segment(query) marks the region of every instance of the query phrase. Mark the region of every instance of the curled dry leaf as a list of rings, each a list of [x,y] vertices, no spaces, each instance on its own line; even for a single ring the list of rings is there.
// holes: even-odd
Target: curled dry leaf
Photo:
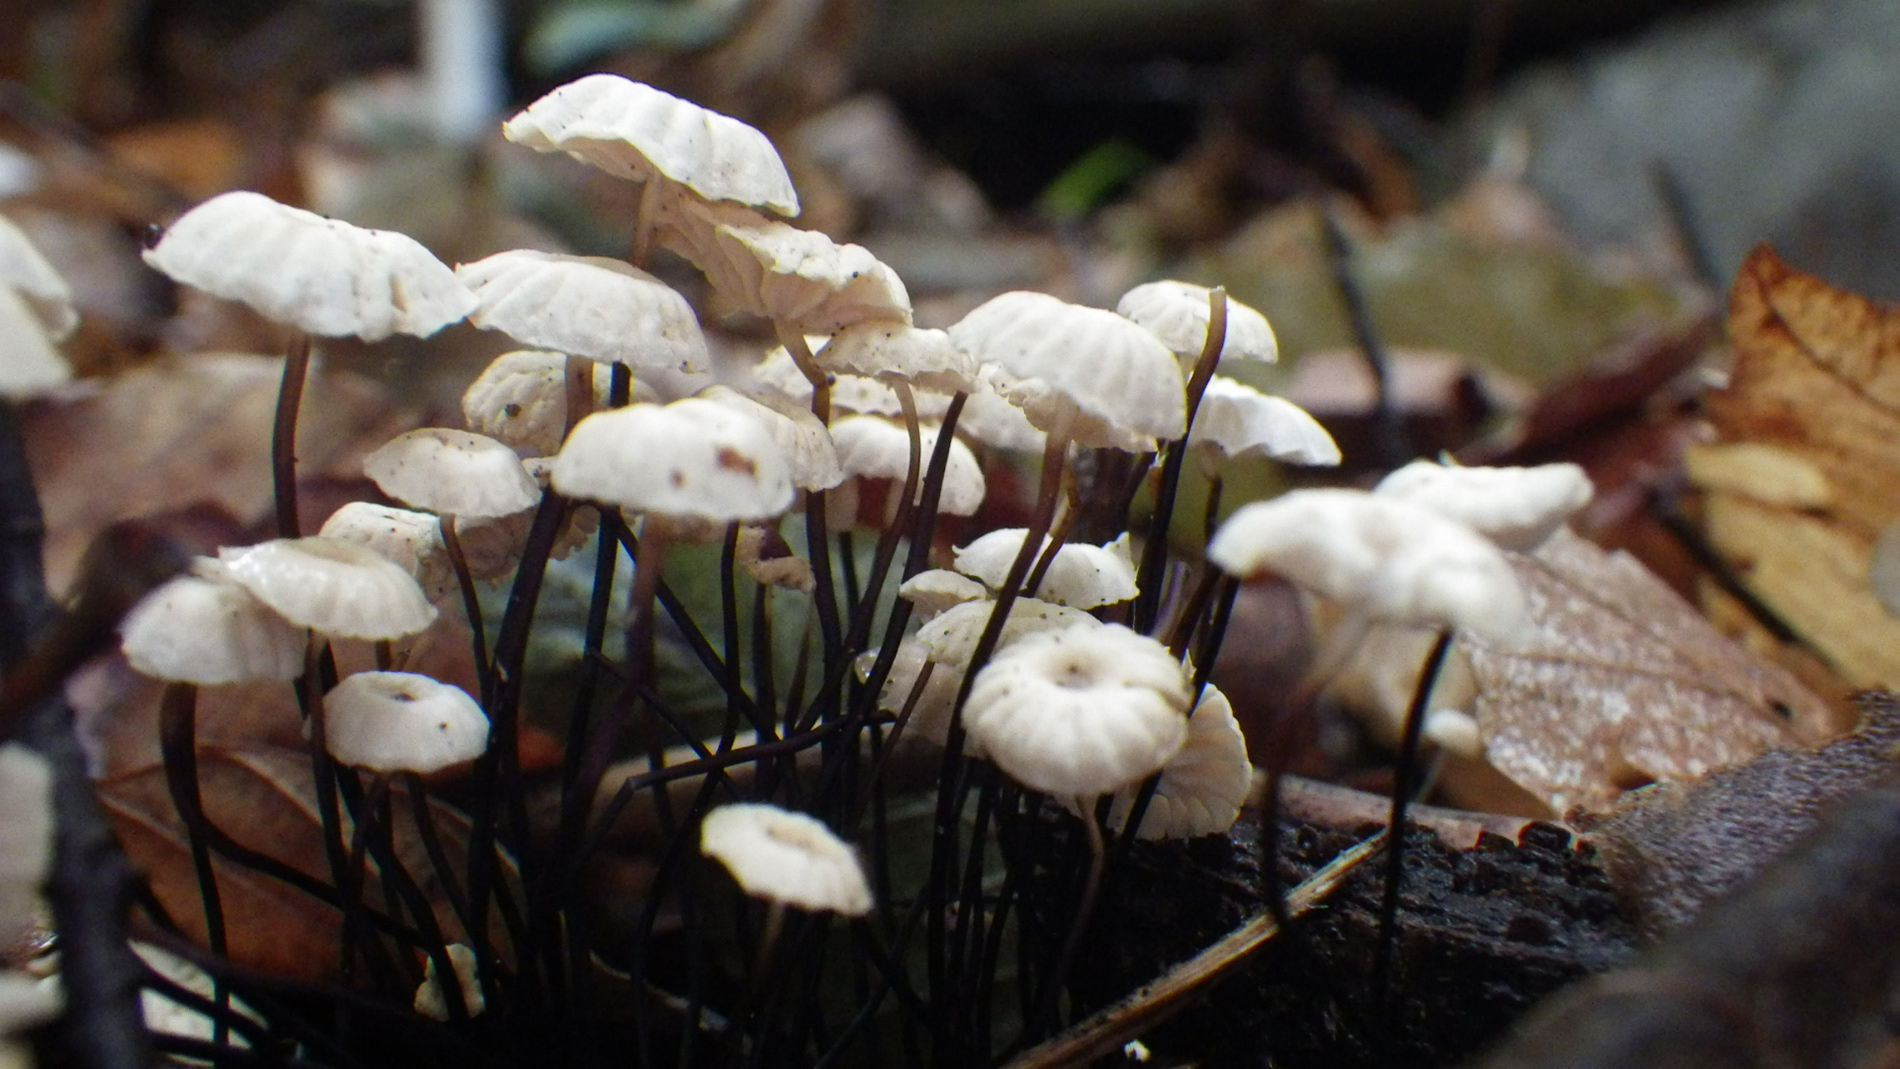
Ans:
[[[241,844],[270,855],[326,884],[328,875],[307,757],[295,750],[258,748],[243,750],[201,750],[199,769],[204,808],[209,818]],[[214,864],[223,904],[230,958],[240,965],[314,982],[335,982],[341,914],[327,904],[269,876],[220,858]],[[205,941],[203,913],[184,826],[171,804],[162,766],[153,765],[100,781],[99,796],[113,830],[170,914],[195,941]],[[448,940],[465,940],[410,817],[412,807],[400,786],[393,788],[397,854],[429,899]],[[459,812],[432,802],[433,816],[451,865],[463,867],[468,822]],[[378,908],[386,901],[380,879],[372,865],[362,900]],[[499,928],[490,935],[505,945]]]
[[[1764,245],[1744,263],[1730,294],[1729,330],[1736,352],[1729,384],[1705,400],[1719,443],[1689,457],[1690,478],[1704,491],[1704,533],[1717,551],[1733,564],[1748,586],[1853,687],[1900,687],[1900,621],[1881,606],[1872,589],[1870,567],[1878,534],[1900,514],[1900,313],[1790,268]]]
[[[1721,636],[1687,603],[1625,553],[1607,553],[1568,531],[1560,531],[1535,553],[1509,555],[1531,605],[1529,624],[1502,641],[1462,640],[1478,687],[1475,705],[1491,764],[1557,811],[1606,809],[1627,788],[1653,781],[1684,781],[1746,760],[1771,748],[1820,742],[1847,728],[1841,717],[1780,668],[1758,660]]]

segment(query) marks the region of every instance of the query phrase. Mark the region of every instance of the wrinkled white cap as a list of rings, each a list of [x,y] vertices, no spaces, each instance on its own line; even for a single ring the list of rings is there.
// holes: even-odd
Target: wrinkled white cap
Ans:
[[[52,342],[63,341],[72,334],[79,320],[70,288],[64,279],[17,226],[4,216],[0,216],[0,290],[12,290],[22,298],[45,336]]]
[[[1126,533],[1102,547],[1070,542],[1058,549],[1040,587],[1032,594],[1038,599],[1076,608],[1087,609],[1134,599],[1138,592]],[[953,564],[958,571],[978,579],[992,589],[1001,588],[1028,532],[1020,527],[995,530],[956,550]],[[1046,552],[1050,541],[1045,535],[1041,552]]]
[[[1091,797],[1115,792],[1158,771],[1185,741],[1191,696],[1182,666],[1164,645],[1117,624],[1037,632],[1001,649],[978,674],[963,711],[964,726],[983,754],[1020,784],[1060,797]]]
[[[818,366],[832,372],[886,380],[907,380],[914,388],[946,394],[972,390],[978,369],[975,360],[956,346],[945,331],[913,327],[901,322],[865,322],[846,327],[815,353]]]
[[[1182,360],[1184,368],[1190,368],[1204,349],[1211,313],[1209,288],[1172,280],[1146,283],[1127,292],[1117,304],[1116,312],[1148,329]],[[1260,312],[1229,297],[1227,301],[1225,337],[1219,360],[1232,358],[1268,362],[1277,361],[1277,342],[1269,322]]]
[[[849,916],[863,916],[874,904],[861,866],[853,850],[825,825],[813,817],[761,803],[741,803],[722,806],[709,813],[702,824],[701,851],[724,864],[746,895],[808,911],[827,911]]]
[[[831,431],[839,462],[847,477],[888,479],[900,482],[907,478],[910,452],[910,437],[906,428],[889,420],[874,416],[851,416],[834,422]],[[980,506],[987,489],[981,466],[967,445],[952,438],[938,508],[943,514],[965,516],[974,514]],[[937,426],[920,426],[919,499],[923,491],[922,482],[941,431]]]
[[[44,394],[71,381],[73,374],[71,365],[55,347],[51,338],[45,333],[43,321],[34,311],[26,297],[11,288],[0,286],[0,397],[23,398]]]
[[[278,539],[247,547],[223,547],[218,558],[228,566],[229,574],[260,600],[293,623],[332,636],[382,641],[420,632],[434,622],[436,611],[410,573],[367,547],[317,536],[297,539]]]
[[[425,337],[473,312],[479,302],[451,271],[415,240],[399,233],[362,228],[279,203],[259,193],[240,191],[215,196],[183,214],[143,256],[146,262],[175,280],[219,297],[244,302],[269,319],[320,336],[355,336],[365,341],[378,341],[395,332]]]
[[[551,456],[558,451],[566,429],[567,405],[565,378],[566,354],[541,350],[519,350],[496,357],[464,392],[461,408],[470,430],[495,438],[531,457]],[[596,364],[592,371],[595,403],[604,406],[610,397],[612,365]],[[658,403],[659,398],[648,385],[635,378],[631,382],[630,401]]]
[[[1206,386],[1189,435],[1190,443],[1208,446],[1231,458],[1252,453],[1281,461],[1310,466],[1334,466],[1341,462],[1341,452],[1330,434],[1308,412],[1282,398],[1268,395],[1234,380],[1216,374]]]
[[[790,507],[794,494],[787,463],[772,436],[757,420],[712,401],[690,398],[664,406],[642,405],[592,414],[576,426],[553,463],[552,486],[569,497],[593,500],[647,514],[697,519],[722,524],[735,520],[750,522],[774,517]]]
[[[238,584],[219,561],[200,557],[189,572],[174,578],[147,594],[126,616],[121,626],[123,651],[131,667],[152,678],[203,685],[298,678],[305,666],[306,631],[283,618]]]
[[[479,705],[461,689],[413,672],[360,672],[344,678],[324,696],[326,742],[329,753],[340,763],[381,772],[410,771],[428,773],[477,758],[487,748],[488,722]]]
[[[702,390],[695,396],[727,407],[759,422],[778,444],[787,462],[793,484],[803,490],[825,490],[839,485],[845,479],[831,436],[825,427],[810,411],[782,398],[764,393],[756,399],[723,385],[715,385]]]
[[[456,267],[456,276],[476,294],[481,304],[468,318],[477,327],[502,331],[524,344],[639,368],[675,368],[690,372],[703,370],[708,362],[707,348],[696,316],[684,297],[650,274],[618,260],[515,249]]]
[[[898,589],[898,596],[914,605],[921,620],[928,620],[959,604],[980,600],[989,595],[983,584],[956,572],[942,569],[931,569],[922,571],[903,582]]]
[[[1409,502],[1470,526],[1507,549],[1528,552],[1536,548],[1592,499],[1594,489],[1581,467],[1571,463],[1556,463],[1527,468],[1463,467],[1418,460],[1387,475],[1372,492],[1379,497]]]
[[[494,518],[519,512],[535,505],[541,497],[540,487],[526,471],[515,452],[501,441],[471,432],[447,428],[423,428],[403,433],[364,457],[363,472],[387,494],[417,508],[475,518]]]
[[[553,90],[505,123],[502,132],[509,140],[542,152],[560,151],[621,178],[645,181],[659,175],[684,186],[702,197],[764,207],[790,217],[799,214],[799,200],[782,161],[766,135],[741,121],[686,101],[653,87],[612,74],[591,74]]]
[[[1221,526],[1207,548],[1207,558],[1228,573],[1244,579],[1271,572],[1375,619],[1427,626],[1455,626],[1493,637],[1508,635],[1526,617],[1526,598],[1500,548],[1467,526],[1410,503],[1351,490],[1320,489],[1294,491],[1274,500],[1246,504]]]
[[[1069,423],[1075,442],[1138,451],[1153,448],[1153,439],[1176,439],[1185,432],[1185,387],[1177,360],[1151,333],[1122,317],[1103,310],[1073,305],[1043,293],[1019,291],[1003,294],[974,309],[948,331],[953,342],[984,364],[995,364],[998,393],[1024,409],[1032,423],[1045,430]]]
[[[1188,723],[1188,734],[1183,746],[1163,765],[1161,778],[1145,814],[1137,837],[1144,840],[1185,839],[1225,832],[1234,824],[1252,787],[1253,769],[1247,754],[1245,741],[1228,699],[1216,688],[1208,684]],[[1111,827],[1123,827],[1132,808],[1134,789],[1119,793],[1110,814]]]
[[[438,602],[456,588],[458,582],[441,536],[439,519],[432,514],[361,501],[345,503],[327,519],[318,533],[322,536],[367,547],[399,566],[413,577],[431,602]],[[458,536],[463,529],[458,521]]]

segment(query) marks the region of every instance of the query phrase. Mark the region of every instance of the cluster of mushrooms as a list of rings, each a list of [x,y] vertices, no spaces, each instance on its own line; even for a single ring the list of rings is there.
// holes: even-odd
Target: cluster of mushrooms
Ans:
[[[150,596],[124,622],[124,652],[136,670],[168,682],[167,755],[190,759],[192,688],[256,680],[301,680],[313,747],[370,777],[370,794],[485,755],[508,681],[486,672],[480,696],[401,669],[405,643],[459,596],[476,626],[477,664],[489,668],[473,583],[507,577],[529,552],[561,557],[607,529],[636,533],[631,660],[650,673],[653,599],[668,544],[729,538],[757,582],[810,594],[826,625],[838,626],[825,534],[855,527],[885,532],[927,510],[969,516],[985,496],[980,452],[1041,454],[1041,482],[1030,526],[988,533],[956,551],[952,568],[906,567],[900,592],[918,624],[887,657],[855,627],[825,637],[875,693],[886,726],[982,760],[1082,816],[1100,861],[1097,807],[1107,797],[1110,828],[1138,818],[1141,838],[1188,838],[1227,830],[1254,782],[1234,712],[1188,656],[1189,627],[1154,625],[1155,637],[1101,618],[1146,595],[1162,606],[1207,599],[1162,598],[1152,545],[1065,543],[1071,454],[1082,448],[1200,457],[1212,476],[1218,458],[1254,454],[1304,466],[1339,463],[1331,437],[1299,408],[1215,373],[1223,361],[1274,360],[1277,346],[1266,318],[1217,291],[1175,281],[1137,286],[1110,312],[1021,291],[987,301],[945,331],[915,327],[903,281],[867,251],[788,224],[799,198],[766,136],[741,122],[615,75],[592,75],[553,91],[505,124],[507,138],[541,152],[560,152],[640,185],[639,216],[629,262],[518,249],[450,269],[404,235],[363,229],[240,191],[217,196],[179,217],[145,255],[175,281],[242,303],[308,337],[427,335],[463,319],[529,346],[495,359],[462,399],[468,429],[429,428],[402,435],[368,456],[364,472],[400,507],[351,503],[305,537],[280,481],[280,539],[222,550]],[[1487,471],[1419,462],[1371,491],[1306,490],[1242,507],[1212,536],[1205,559],[1231,583],[1278,575],[1344,608],[1343,646],[1377,623],[1509,633],[1526,607],[1500,546],[1532,546],[1589,499],[1590,486],[1575,467]],[[701,822],[701,848],[772,909],[862,915],[875,905],[857,854],[821,819],[743,800],[713,809]],[[697,265],[723,307],[769,321],[781,345],[742,377],[667,400],[641,374],[653,370],[705,371],[712,362],[693,306],[641,266],[655,246]],[[432,955],[416,1008],[448,1020],[479,1012],[491,962],[453,944]],[[381,670],[348,674],[325,693],[314,682],[327,643],[370,642]],[[803,511],[809,560],[791,555],[779,524]],[[605,764],[589,759],[577,794],[583,824]],[[1474,728],[1448,709],[1435,730],[1469,748]],[[0,277],[0,312],[34,294]]]

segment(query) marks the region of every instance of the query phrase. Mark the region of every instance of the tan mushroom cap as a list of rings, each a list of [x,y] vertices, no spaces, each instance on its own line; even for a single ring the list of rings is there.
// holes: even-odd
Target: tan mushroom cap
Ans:
[[[515,249],[457,266],[455,274],[479,297],[480,305],[468,318],[476,327],[501,331],[527,345],[642,368],[676,367],[689,372],[704,370],[709,358],[698,320],[685,298],[650,274],[618,260]]]
[[[977,676],[963,711],[964,726],[985,756],[1023,786],[1061,797],[1086,798],[1116,792],[1160,770],[1182,745],[1189,730],[1186,715],[1192,698],[1182,666],[1162,644],[1116,624],[1036,632],[999,651]]]
[[[847,477],[884,479],[900,481],[907,479],[911,444],[907,429],[887,419],[873,416],[850,416],[835,422],[830,429],[840,465]],[[987,489],[981,466],[969,447],[953,437],[938,507],[943,514],[964,516],[974,514],[981,504]],[[923,488],[921,481],[939,437],[940,427],[926,425],[920,428],[919,438],[922,454],[919,459],[920,481],[917,492],[921,499]]]
[[[917,389],[948,394],[974,389],[978,363],[953,343],[945,331],[914,327],[905,323],[872,321],[850,325],[834,336],[816,354],[817,365],[829,371],[889,381],[902,379]]]
[[[1594,487],[1582,468],[1569,462],[1529,467],[1465,467],[1418,460],[1387,475],[1372,492],[1377,496],[1411,503],[1471,526],[1506,549],[1529,552],[1541,544],[1593,498]]]
[[[121,624],[122,646],[129,665],[152,678],[203,685],[297,678],[305,669],[306,632],[280,616],[237,583],[220,562],[204,557],[194,563],[191,571],[159,586],[134,606]]]
[[[576,426],[554,461],[551,477],[554,488],[567,496],[596,501],[651,515],[696,519],[718,524],[759,521],[781,514],[791,506],[794,493],[787,464],[776,442],[758,421],[710,400],[690,398],[664,406],[642,405],[592,414]]]
[[[541,152],[560,151],[618,177],[644,182],[660,175],[709,200],[737,202],[795,217],[800,211],[796,191],[778,153],[764,134],[739,120],[714,112],[645,84],[610,74],[591,74],[553,90],[505,123],[502,132],[510,140]]]
[[[324,696],[326,747],[333,758],[344,764],[386,773],[404,771],[430,773],[477,758],[486,749],[489,723],[478,704],[461,689],[415,673],[378,671],[350,674]]]
[[[785,399],[762,393],[758,398],[743,394],[727,386],[715,385],[700,391],[696,396],[720,404],[759,422],[778,444],[787,462],[793,484],[803,490],[826,490],[838,485],[845,480],[832,439],[825,426],[807,409]]]
[[[1210,288],[1185,282],[1169,280],[1141,284],[1124,295],[1114,311],[1151,332],[1189,368],[1204,350],[1210,319]],[[1270,325],[1262,313],[1228,296],[1227,301],[1225,336],[1219,360],[1232,358],[1268,362],[1277,361],[1277,341]]]
[[[183,214],[143,256],[146,262],[175,280],[214,295],[247,304],[269,319],[320,336],[355,336],[365,341],[378,341],[395,332],[425,337],[473,312],[480,302],[446,267],[416,241],[399,233],[361,228],[279,203],[258,193],[239,191],[215,196]]]
[[[530,457],[551,456],[558,451],[566,429],[567,405],[565,378],[566,354],[532,349],[504,353],[491,362],[463,394],[462,411],[470,430],[495,438]],[[612,365],[599,363],[592,369],[595,405],[604,407],[610,398]],[[658,403],[659,399],[651,387],[636,378],[631,381],[631,401]]]
[[[1045,430],[1068,425],[1074,440],[1086,445],[1134,450],[1152,449],[1155,439],[1178,439],[1185,431],[1185,386],[1177,359],[1150,332],[1114,313],[1067,303],[1046,294],[1018,291],[1000,295],[973,310],[948,331],[953,342],[984,364],[995,364],[997,392],[1024,409],[1032,423]]]
[[[808,911],[827,911],[849,916],[863,916],[874,904],[863,870],[854,851],[818,819],[762,803],[739,803],[722,806],[709,813],[702,824],[701,851],[722,863],[748,896]]]
[[[404,433],[365,456],[363,472],[390,496],[421,509],[476,518],[493,518],[509,515],[534,506],[541,497],[540,487],[523,467],[514,450],[494,438],[449,428],[423,428]]]
[[[1343,459],[1335,441],[1319,422],[1299,406],[1218,374],[1208,381],[1188,437],[1191,443],[1212,448],[1229,457],[1257,454],[1275,460],[1309,466],[1336,466]]]
[[[320,536],[367,547],[400,567],[414,578],[430,601],[436,603],[456,589],[458,582],[441,536],[439,518],[428,513],[360,501],[346,503],[329,517],[318,532]]]
[[[1138,594],[1127,533],[1102,547],[1072,542],[1058,549],[1034,598],[1083,610],[1130,600]],[[979,580],[992,589],[1000,588],[1021,548],[1027,531],[1021,527],[995,530],[954,551],[954,565],[956,570]],[[1050,542],[1045,535],[1041,552],[1046,552]]]
[[[423,631],[435,619],[436,611],[410,573],[368,548],[335,539],[315,536],[297,539],[278,539],[247,547],[223,547],[218,558],[227,565],[233,578],[260,600],[294,624],[336,637],[384,641]]]
[[[39,324],[42,332],[52,342],[63,341],[72,334],[79,320],[71,289],[64,279],[18,226],[0,214],[0,290],[11,290],[18,294]]]
[[[1184,839],[1225,832],[1234,824],[1252,787],[1253,773],[1243,736],[1228,699],[1216,688],[1209,684],[1188,722],[1188,736],[1180,749],[1165,764],[1155,793],[1144,815],[1138,837],[1143,840]],[[1111,827],[1123,827],[1132,808],[1133,790],[1119,793],[1110,814]]]
[[[1246,504],[1222,525],[1208,545],[1207,558],[1229,574],[1245,578],[1271,572],[1369,617],[1395,623],[1466,628],[1487,636],[1508,636],[1528,611],[1525,596],[1500,548],[1469,527],[1408,502],[1350,490],[1318,489],[1294,491],[1274,500]]]

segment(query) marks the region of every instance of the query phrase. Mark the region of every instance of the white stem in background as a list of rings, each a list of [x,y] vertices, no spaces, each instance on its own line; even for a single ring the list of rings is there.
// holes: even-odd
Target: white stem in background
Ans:
[[[500,0],[419,0],[419,58],[430,101],[430,113],[435,135],[447,143],[470,145],[480,142],[495,126],[506,104]]]

